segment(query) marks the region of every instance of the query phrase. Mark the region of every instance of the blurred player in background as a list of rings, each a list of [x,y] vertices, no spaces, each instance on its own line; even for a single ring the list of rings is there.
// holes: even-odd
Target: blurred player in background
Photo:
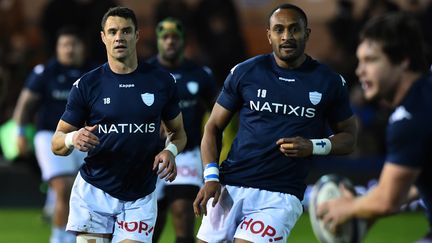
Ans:
[[[367,23],[361,33],[361,41],[357,49],[357,57],[359,61],[356,71],[363,88],[365,98],[369,100],[383,98],[395,109],[388,119],[387,134],[387,152],[386,161],[381,173],[379,181],[375,188],[362,197],[353,198],[347,191],[344,197],[326,202],[319,206],[318,213],[331,230],[335,232],[339,225],[354,217],[369,219],[373,219],[398,212],[403,204],[410,199],[410,186],[415,185],[425,205],[430,225],[432,225],[432,156],[430,152],[432,132],[432,116],[431,112],[432,102],[432,76],[428,68],[424,54],[421,31],[417,22],[409,15],[398,13],[378,17]],[[432,242],[432,230],[425,237],[421,242]]]
[[[350,108],[347,85],[342,77],[304,53],[305,47],[311,31],[308,27],[307,17],[303,10],[292,4],[283,4],[273,10],[270,15],[267,36],[274,53],[257,56],[239,64],[233,68],[227,78],[207,123],[201,145],[205,184],[198,194],[194,203],[194,210],[197,215],[204,214],[201,226],[197,236],[203,242],[233,241],[238,242],[260,242],[285,241],[303,211],[301,203],[306,186],[305,181],[314,155],[347,154],[354,150],[357,132],[356,121]],[[219,141],[225,128],[235,112],[239,112],[240,126],[236,137],[226,160],[221,163],[219,176],[218,162],[220,149]],[[329,126],[335,135],[327,138]]]
[[[150,59],[149,62],[166,70],[172,74],[175,78],[179,94],[180,106],[183,116],[185,129],[188,139],[186,146],[183,152],[176,157],[177,173],[177,177],[173,182],[169,182],[159,179],[157,184],[158,200],[158,214],[154,237],[155,242],[157,242],[164,227],[165,222],[168,209],[171,209],[176,237],[176,243],[191,243],[195,242],[194,235],[194,227],[195,219],[192,204],[195,197],[203,183],[202,176],[202,165],[199,146],[201,141],[201,130],[203,119],[205,112],[210,110],[213,105],[216,92],[216,84],[209,68],[198,65],[184,57],[185,39],[185,31],[181,22],[174,18],[166,18],[157,24],[156,31],[158,51],[158,55]]]
[[[69,209],[69,196],[73,181],[80,166],[84,162],[85,152],[75,151],[67,157],[59,157],[52,154],[50,142],[56,128],[57,123],[63,113],[72,84],[86,72],[90,71],[94,66],[85,61],[85,45],[79,32],[71,27],[63,27],[58,34],[56,48],[56,55],[45,64],[36,65],[26,82],[25,87],[21,92],[14,113],[14,119],[18,126],[18,150],[21,155],[28,153],[28,142],[25,136],[25,125],[32,122],[35,114],[37,114],[36,121],[37,132],[34,139],[36,156],[42,173],[42,180],[47,181],[54,194],[54,209],[52,219],[52,231],[50,239],[51,243],[60,243],[75,242],[75,237],[70,233],[65,232],[65,228]]]
[[[101,28],[101,38],[106,47],[108,62],[88,73],[74,83],[65,109],[52,140],[52,149],[55,154],[67,156],[74,148],[89,153],[76,178],[72,189],[67,230],[77,233],[77,242],[151,242],[157,215],[157,206],[155,188],[157,175],[172,182],[176,176],[175,156],[182,151],[186,143],[186,136],[183,126],[182,116],[178,103],[178,96],[174,78],[168,73],[144,62],[138,63],[136,48],[139,34],[135,13],[126,7],[116,7],[108,10],[102,19]],[[169,135],[166,148],[161,151],[160,144],[160,126],[162,120]]]

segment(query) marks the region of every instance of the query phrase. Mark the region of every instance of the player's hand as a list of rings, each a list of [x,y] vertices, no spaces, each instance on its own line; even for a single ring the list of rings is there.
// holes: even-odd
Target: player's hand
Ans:
[[[157,173],[158,174],[160,179],[164,179],[171,182],[176,178],[177,173],[175,159],[174,155],[169,151],[167,150],[163,150],[157,155],[156,155],[153,166],[153,170],[158,170]]]
[[[346,222],[353,217],[352,209],[353,207],[354,197],[353,193],[346,188],[342,183],[340,186],[342,193],[341,197],[324,202],[317,207],[317,216],[321,219],[328,230],[334,234],[338,232],[339,226]]]
[[[213,208],[216,205],[219,200],[221,193],[221,185],[219,182],[215,181],[210,181],[205,183],[198,193],[196,198],[193,203],[193,206],[194,212],[197,217],[201,215],[207,215],[207,203],[209,199],[213,197],[214,198],[212,204]]]
[[[86,126],[78,130],[74,135],[72,139],[74,147],[83,152],[87,152],[96,147],[99,143],[99,139],[93,132],[97,130],[97,125],[93,125],[95,126]]]
[[[288,138],[281,138],[277,140],[276,144],[279,145],[279,149],[285,156],[290,157],[296,157],[300,158],[307,157],[312,155],[313,147],[312,142],[308,139],[307,139],[297,136],[298,137]]]

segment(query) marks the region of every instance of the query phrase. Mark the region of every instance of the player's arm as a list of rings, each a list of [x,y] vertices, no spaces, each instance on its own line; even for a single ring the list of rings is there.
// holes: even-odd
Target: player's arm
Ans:
[[[25,155],[28,151],[27,145],[27,141],[25,135],[25,125],[29,123],[35,113],[38,104],[41,98],[39,94],[34,92],[27,88],[24,88],[21,92],[16,105],[13,115],[13,119],[17,125],[18,129],[17,144],[19,153],[21,156]]]
[[[374,218],[398,212],[403,204],[408,201],[411,187],[414,183],[420,173],[421,170],[386,162],[384,166],[379,179],[378,185],[363,197],[360,197],[354,201],[353,210],[353,216],[363,218]]]
[[[173,181],[177,174],[175,161],[175,157],[178,153],[182,151],[186,145],[187,139],[183,124],[183,118],[180,112],[174,119],[170,120],[164,120],[163,125],[167,138],[166,145],[165,149],[160,152],[155,158],[153,165],[153,170],[157,170],[157,173],[161,179],[165,179],[167,181]]]
[[[280,138],[276,143],[279,147],[280,151],[289,157],[307,157],[313,155],[325,155],[332,154],[339,155],[348,154],[354,151],[357,138],[357,131],[358,131],[356,118],[352,115],[351,117],[343,121],[335,123],[330,125],[334,135],[328,138],[316,138],[308,139],[301,137]]]
[[[97,136],[93,132],[97,130],[97,125],[91,126],[86,126],[78,130],[78,128],[60,119],[55,132],[52,138],[52,150],[54,154],[58,155],[65,156],[70,154],[74,148],[76,148],[83,152],[87,152],[92,149],[99,144],[99,140]]]
[[[336,232],[336,228],[341,224],[354,217],[369,219],[374,219],[381,216],[392,214],[399,211],[402,204],[407,201],[411,187],[420,173],[420,169],[415,169],[391,163],[385,163],[381,173],[378,185],[368,193],[363,196],[355,198],[345,189],[342,197],[334,200],[330,200],[318,206],[317,214],[330,228],[331,232]]]
[[[356,116],[351,116],[351,117],[343,121],[334,124],[330,124],[331,128],[334,133],[335,134],[328,139],[331,141],[331,149],[330,154],[342,155],[351,153],[354,151],[357,139],[358,128]]]
[[[213,206],[215,206],[219,199],[221,187],[218,178],[218,163],[221,146],[222,134],[232,117],[233,113],[217,103],[216,103],[205,126],[203,137],[201,143],[201,155],[203,163],[205,185],[199,192],[193,204],[195,215],[207,214],[206,205],[208,200],[212,197],[214,197]]]

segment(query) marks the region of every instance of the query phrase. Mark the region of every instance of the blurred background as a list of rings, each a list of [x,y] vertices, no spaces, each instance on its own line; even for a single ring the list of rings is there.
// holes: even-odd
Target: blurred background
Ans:
[[[417,17],[423,27],[429,63],[431,63],[432,32],[429,26],[432,21],[432,0],[302,0],[290,1],[268,0],[0,0],[0,102],[0,208],[41,208],[45,199],[46,186],[41,182],[39,169],[34,156],[19,157],[4,150],[15,141],[6,131],[19,95],[27,76],[35,65],[46,62],[54,53],[57,30],[66,25],[75,25],[81,30],[85,37],[88,47],[87,53],[88,58],[98,63],[106,62],[105,48],[100,38],[100,22],[103,15],[109,7],[121,5],[131,8],[137,14],[140,36],[137,48],[140,58],[148,58],[156,53],[155,26],[159,20],[169,16],[181,19],[186,27],[186,56],[212,69],[220,87],[229,71],[234,65],[252,56],[270,52],[271,48],[267,41],[266,32],[269,12],[278,5],[287,2],[300,6],[308,16],[312,33],[306,49],[306,53],[331,67],[345,78],[349,85],[352,107],[360,122],[358,146],[354,154],[347,157],[330,157],[317,161],[308,179],[308,183],[313,184],[319,176],[329,173],[339,173],[348,176],[357,185],[367,187],[378,177],[383,162],[385,125],[389,109],[382,102],[370,103],[365,102],[355,74],[356,60],[355,54],[359,29],[371,17],[393,11],[408,11]],[[224,152],[228,149],[236,129],[235,120],[228,129],[224,143]],[[0,228],[0,243],[2,237]]]

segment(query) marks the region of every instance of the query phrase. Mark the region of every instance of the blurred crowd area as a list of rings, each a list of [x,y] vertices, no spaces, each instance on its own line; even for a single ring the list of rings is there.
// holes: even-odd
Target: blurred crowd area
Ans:
[[[184,22],[186,29],[186,56],[212,68],[220,87],[231,68],[236,64],[252,56],[270,52],[271,48],[268,42],[266,32],[269,12],[278,5],[287,2],[295,4],[303,8],[307,14],[312,32],[306,51],[309,55],[330,66],[345,77],[349,85],[353,109],[359,118],[361,129],[359,135],[358,149],[353,156],[379,155],[384,153],[384,143],[385,123],[389,110],[383,102],[365,103],[355,74],[356,60],[355,54],[359,30],[367,20],[374,16],[393,11],[407,11],[417,16],[424,29],[425,40],[428,47],[428,58],[431,62],[432,31],[428,26],[432,21],[432,0],[302,0],[290,1],[268,0],[0,0],[0,61],[0,125],[10,119],[20,91],[28,74],[35,65],[44,62],[54,54],[56,33],[59,28],[66,25],[75,25],[84,33],[88,46],[88,58],[100,63],[106,62],[105,49],[100,39],[100,20],[107,9],[112,6],[122,5],[133,9],[137,15],[140,33],[138,51],[140,58],[148,58],[157,52],[154,28],[159,20],[169,16],[178,18]]]

